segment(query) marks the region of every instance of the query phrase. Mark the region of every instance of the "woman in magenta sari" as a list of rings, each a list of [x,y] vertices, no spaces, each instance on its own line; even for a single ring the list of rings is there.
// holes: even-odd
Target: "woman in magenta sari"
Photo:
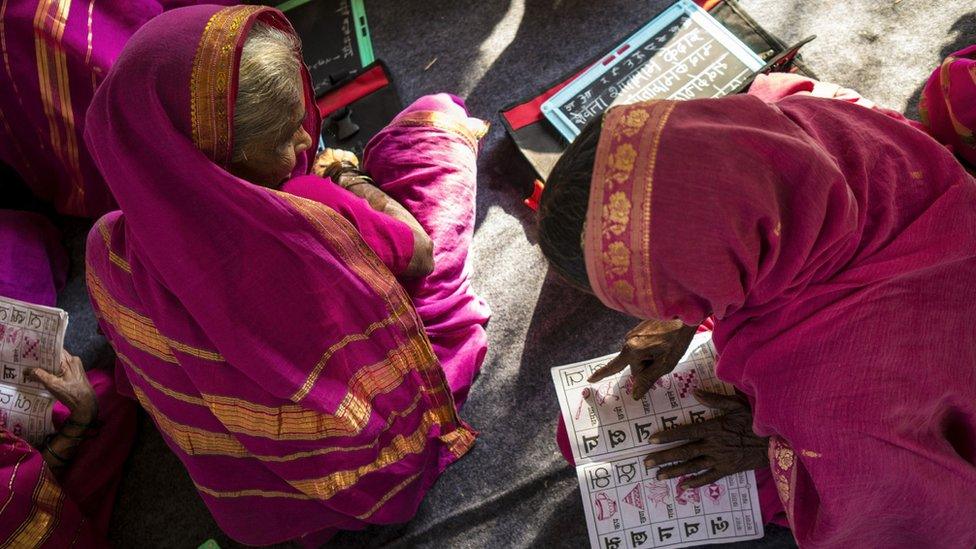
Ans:
[[[63,353],[60,376],[37,374],[38,379],[59,399],[51,411],[55,432],[37,449],[16,434],[16,426],[7,425],[7,418],[0,418],[0,503],[0,547],[103,547],[123,464],[135,434],[135,406],[117,394],[112,374],[99,370],[85,372],[79,359]],[[57,291],[65,282],[67,261],[58,232],[45,217],[30,212],[3,210],[0,214],[0,295],[41,305],[54,306]]]
[[[0,52],[4,61],[0,75],[0,161],[14,168],[37,197],[53,204],[61,214],[86,217],[97,217],[117,207],[82,142],[85,113],[95,91],[130,36],[143,24],[163,11],[190,3],[194,0],[101,0],[97,1],[0,0]],[[230,4],[231,0],[208,0],[209,3]]]
[[[824,94],[849,101],[813,97],[812,83],[789,80],[790,91],[761,80],[748,96],[682,102],[660,101],[613,108],[581,135],[555,167],[540,204],[540,240],[555,269],[578,285],[592,290],[605,305],[645,320],[629,337],[623,354],[597,377],[630,366],[637,379],[633,396],[639,399],[656,378],[671,370],[698,324],[714,316],[714,340],[720,355],[716,374],[739,389],[742,398],[701,395],[702,401],[727,411],[721,418],[656,434],[655,442],[689,441],[682,446],[647,456],[663,478],[685,477],[684,484],[697,485],[737,471],[768,467],[788,522],[800,546],[973,547],[976,541],[976,333],[972,328],[976,271],[976,182],[942,145],[898,115],[872,108],[838,88]],[[768,491],[762,505],[767,518],[774,514]]]
[[[369,143],[362,166],[370,179],[343,163],[328,170],[339,184],[308,174],[313,160],[310,136],[318,135],[319,120],[292,29],[280,12],[271,8],[199,6],[166,12],[135,33],[98,92],[87,115],[86,143],[122,209],[98,220],[87,241],[88,286],[101,326],[118,355],[122,377],[184,465],[219,526],[236,541],[261,545],[295,539],[311,544],[322,542],[338,530],[407,521],[442,471],[472,448],[476,434],[457,414],[485,355],[487,307],[469,288],[467,249],[473,233],[476,151],[485,126],[448,95],[418,100]]]

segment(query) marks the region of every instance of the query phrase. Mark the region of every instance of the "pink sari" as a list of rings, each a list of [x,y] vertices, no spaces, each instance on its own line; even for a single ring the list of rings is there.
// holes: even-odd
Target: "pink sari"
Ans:
[[[39,198],[53,203],[61,214],[95,217],[115,208],[115,203],[82,142],[85,113],[97,87],[131,35],[148,20],[167,9],[187,4],[193,0],[95,0],[69,2],[44,0],[0,0],[0,49],[4,66],[0,73],[0,142],[0,161],[14,168]],[[211,3],[230,4],[230,0],[207,0]]]
[[[976,168],[976,87],[976,44],[949,55],[939,67],[935,69],[924,87],[920,102],[919,109],[923,124],[934,137],[949,148],[971,167]]]
[[[201,6],[164,13],[136,33],[96,95],[87,118],[86,141],[122,210],[101,218],[88,238],[88,286],[101,325],[116,352],[130,387],[185,467],[220,527],[235,540],[252,545],[297,539],[318,544],[336,530],[407,521],[443,469],[469,451],[476,435],[458,415],[456,400],[466,392],[484,354],[484,307],[468,290],[463,277],[432,284],[447,291],[463,320],[446,335],[426,332],[422,309],[389,270],[404,255],[395,229],[369,217],[347,193],[344,208],[257,187],[228,173],[237,70],[242,43],[257,18],[291,33],[291,27],[278,10],[254,6],[224,8]],[[457,216],[466,229],[441,246],[437,273],[463,272],[471,227],[476,140],[465,115],[427,110],[408,113],[373,142],[370,154],[392,155],[437,151],[437,155],[408,156],[415,164],[390,164],[367,158],[366,165],[389,192],[403,200],[426,193],[457,193],[459,204],[432,211]],[[317,136],[319,123],[305,72],[307,117],[305,129]],[[401,251],[372,250],[354,223]],[[299,161],[294,175],[301,179],[310,164],[311,152]],[[435,215],[417,215],[435,234],[440,223]],[[472,337],[471,349],[455,339]]]
[[[136,422],[135,406],[117,394],[112,374],[91,369],[87,374],[95,390],[104,424],[96,437],[82,443],[72,464],[57,476],[48,469],[40,453],[26,442],[0,426],[0,547],[97,547],[106,545],[105,538],[123,465],[134,438]],[[55,304],[57,290],[65,283],[67,260],[57,230],[42,216],[30,212],[0,211],[0,295],[49,306]],[[58,402],[52,412],[55,429],[59,429],[71,412]]]
[[[795,537],[802,546],[971,547],[976,543],[976,337],[972,327],[976,273],[976,182],[944,148],[921,131],[881,113],[841,101],[793,95],[768,104],[753,96],[682,102],[654,102],[613,109],[606,115],[595,167],[584,243],[589,281],[604,304],[641,318],[677,318],[694,325],[714,314],[719,377],[737,386],[753,403],[755,433],[771,437],[770,455],[772,474]]]

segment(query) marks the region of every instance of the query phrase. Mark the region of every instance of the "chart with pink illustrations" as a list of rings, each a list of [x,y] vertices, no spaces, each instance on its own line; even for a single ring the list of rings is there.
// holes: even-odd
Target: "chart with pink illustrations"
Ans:
[[[68,319],[67,313],[60,309],[28,303],[0,296],[0,426],[34,444],[40,443],[47,434],[53,431],[51,420],[51,409],[54,399],[39,383],[26,374],[34,368],[42,368],[54,373],[59,365]]]
[[[587,378],[616,355],[553,368],[552,373],[577,466],[577,471],[592,547],[601,549],[672,548],[755,539],[764,535],[754,475],[752,471],[740,473],[696,489],[678,490],[677,485],[682,479],[656,480],[657,468],[645,468],[643,458],[649,453],[669,446],[649,444],[648,440],[654,433],[679,425],[704,421],[715,417],[715,412],[699,403],[693,395],[697,388],[731,395],[733,388],[714,377],[716,354],[708,333],[697,335],[673,372],[659,380],[648,394],[638,401],[629,396],[632,382],[629,369],[594,384],[587,383]]]

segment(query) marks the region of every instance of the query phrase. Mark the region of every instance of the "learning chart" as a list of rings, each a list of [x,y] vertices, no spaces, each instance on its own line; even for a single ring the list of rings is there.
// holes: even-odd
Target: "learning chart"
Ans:
[[[60,309],[32,304],[0,296],[0,426],[34,445],[39,445],[46,435],[54,431],[51,414],[54,398],[39,382],[28,378],[27,373],[34,368],[41,368],[53,373],[58,371],[68,319],[67,313]]]
[[[676,487],[682,479],[656,480],[657,467],[646,468],[643,459],[650,452],[678,445],[652,445],[647,441],[654,433],[680,425],[704,421],[717,416],[715,411],[700,404],[694,397],[695,389],[732,395],[733,388],[717,379],[714,374],[716,355],[709,332],[697,335],[673,372],[657,381],[653,389],[639,401],[629,396],[633,380],[628,369],[594,384],[587,383],[587,378],[616,355],[556,367],[551,370],[574,457],[592,547],[602,549],[639,549],[657,547],[674,548],[761,538],[764,534],[754,473],[750,471],[730,476],[700,488],[680,490]]]

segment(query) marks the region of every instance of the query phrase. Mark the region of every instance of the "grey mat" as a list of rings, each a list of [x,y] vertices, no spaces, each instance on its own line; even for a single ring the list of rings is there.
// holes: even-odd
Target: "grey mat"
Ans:
[[[495,113],[501,106],[532,93],[607,47],[670,3],[665,1],[502,0],[456,1],[368,2],[375,52],[391,66],[405,101],[430,92],[448,91],[467,97],[471,112],[494,122],[480,161],[477,231],[474,248],[474,286],[487,297],[495,313],[489,328],[491,351],[462,414],[482,433],[474,450],[444,474],[410,523],[337,535],[332,547],[420,546],[427,547],[583,547],[587,542],[575,477],[558,453],[553,438],[558,405],[547,374],[550,366],[614,351],[632,321],[603,309],[595,300],[568,289],[552,279],[536,244],[530,215],[514,186],[530,184],[532,176],[503,132]],[[788,42],[815,32],[820,37],[804,49],[806,59],[823,79],[854,87],[881,104],[914,115],[920,85],[945,54],[976,41],[976,13],[970,2],[906,0],[827,2],[747,0],[743,4],[762,24]],[[211,537],[224,546],[234,546],[216,527],[181,466],[144,416],[136,446],[127,465],[110,536],[117,545],[128,547],[193,547]],[[76,269],[60,303],[72,313],[68,345],[92,365],[111,358],[104,340],[96,336],[80,270],[85,224],[68,223]],[[742,546],[792,547],[789,531],[773,528],[764,540]]]

